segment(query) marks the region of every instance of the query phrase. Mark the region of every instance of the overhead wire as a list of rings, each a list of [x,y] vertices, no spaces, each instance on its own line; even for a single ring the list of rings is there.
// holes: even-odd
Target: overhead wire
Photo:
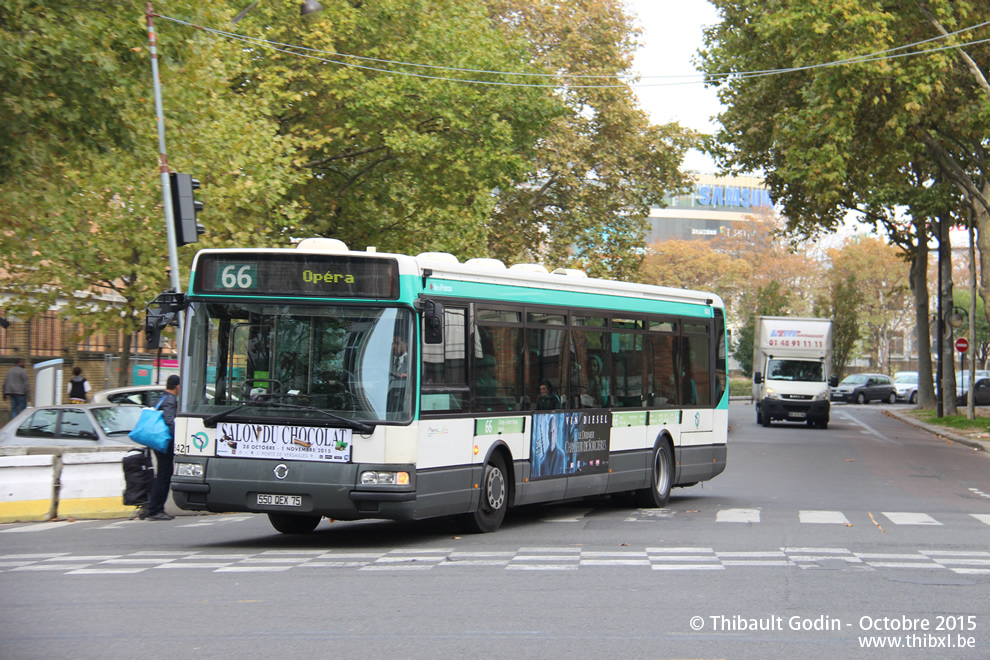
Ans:
[[[633,88],[709,84],[726,78],[747,79],[825,68],[931,54],[990,42],[990,38],[903,53],[897,52],[943,40],[990,25],[988,21],[954,31],[950,33],[872,53],[814,64],[774,69],[706,74],[657,75],[615,74],[606,75],[526,72],[515,72],[457,67],[392,60],[333,52],[292,44],[282,43],[200,25],[173,17],[157,14],[159,18],[206,32],[216,36],[291,55],[357,69],[402,76],[468,84],[539,88],[560,88],[560,82],[541,84],[438,76],[353,63],[334,58],[343,58],[392,66],[414,67],[451,72],[527,78],[547,78],[569,80],[601,79],[624,81],[617,84],[566,84],[570,89],[588,89]],[[676,82],[640,83],[643,79],[679,80]]]

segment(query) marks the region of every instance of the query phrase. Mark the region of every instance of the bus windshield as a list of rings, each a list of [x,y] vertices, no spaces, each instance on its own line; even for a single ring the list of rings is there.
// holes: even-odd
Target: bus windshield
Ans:
[[[409,422],[412,417],[412,389],[414,374],[411,357],[413,318],[411,310],[393,307],[351,306],[314,306],[230,302],[222,303],[199,303],[189,306],[188,361],[184,376],[187,381],[188,400],[183,403],[186,413],[214,415],[229,410],[231,419],[249,419],[270,423],[283,419],[290,423],[305,421],[328,423],[329,414],[364,422]]]

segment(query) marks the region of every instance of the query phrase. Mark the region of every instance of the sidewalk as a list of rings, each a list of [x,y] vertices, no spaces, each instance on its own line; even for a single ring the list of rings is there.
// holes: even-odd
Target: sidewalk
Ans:
[[[990,451],[990,431],[973,431],[965,434],[961,431],[919,421],[911,415],[897,410],[888,410],[883,413],[906,423],[925,430],[951,441],[971,447],[981,451]],[[990,418],[987,418],[988,426],[990,426]]]

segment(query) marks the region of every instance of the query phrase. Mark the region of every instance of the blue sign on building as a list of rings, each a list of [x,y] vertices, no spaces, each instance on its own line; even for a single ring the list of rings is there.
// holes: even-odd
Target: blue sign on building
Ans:
[[[752,188],[721,186],[706,186],[698,186],[697,193],[697,200],[700,205],[707,206],[747,207],[756,208],[763,206],[768,207],[774,207],[769,191],[761,188]]]

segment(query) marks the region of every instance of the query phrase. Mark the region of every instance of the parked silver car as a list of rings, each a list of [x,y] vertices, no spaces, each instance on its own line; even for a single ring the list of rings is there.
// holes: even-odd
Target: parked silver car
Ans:
[[[87,447],[118,446],[125,448],[137,446],[128,436],[140,417],[142,408],[134,405],[73,404],[68,405],[28,408],[0,429],[0,447],[47,446],[64,446]]]
[[[913,404],[917,404],[918,396],[919,374],[916,372],[900,372],[894,375],[893,381],[896,391],[896,397],[898,401],[905,401]]]

